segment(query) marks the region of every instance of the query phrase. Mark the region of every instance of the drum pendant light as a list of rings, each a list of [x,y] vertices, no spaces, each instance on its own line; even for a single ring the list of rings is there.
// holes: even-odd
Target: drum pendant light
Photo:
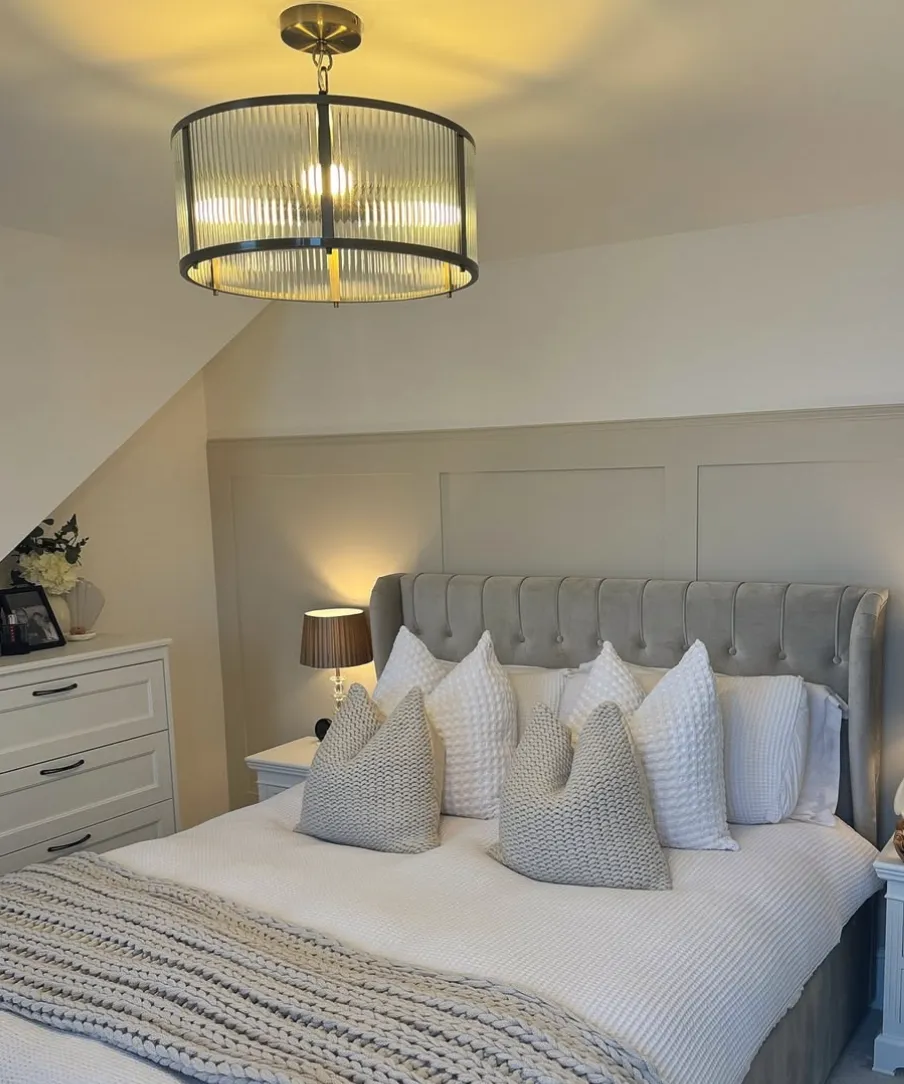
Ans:
[[[362,26],[355,13],[328,4],[300,4],[281,13],[281,38],[288,46],[311,54],[317,71],[318,92],[250,98],[210,106],[185,116],[173,128],[180,272],[188,281],[214,291],[268,299],[340,303],[403,300],[454,293],[478,280],[473,138],[464,128],[441,116],[420,109],[372,99],[331,95],[328,80],[334,57],[358,48]]]

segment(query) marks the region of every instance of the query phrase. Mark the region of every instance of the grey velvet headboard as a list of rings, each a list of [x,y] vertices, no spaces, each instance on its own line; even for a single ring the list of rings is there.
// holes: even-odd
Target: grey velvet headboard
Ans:
[[[377,580],[372,593],[370,613],[376,669],[380,673],[402,623],[418,635],[438,658],[460,660],[473,648],[483,631],[489,628],[501,663],[556,667],[575,666],[596,657],[604,640],[610,640],[626,662],[667,668],[676,664],[692,641],[703,640],[715,671],[740,675],[799,674],[809,681],[828,685],[849,704],[839,813],[873,844],[877,837],[877,791],[880,749],[884,614],[888,596],[886,589],[798,584],[464,575],[423,573],[391,575]]]

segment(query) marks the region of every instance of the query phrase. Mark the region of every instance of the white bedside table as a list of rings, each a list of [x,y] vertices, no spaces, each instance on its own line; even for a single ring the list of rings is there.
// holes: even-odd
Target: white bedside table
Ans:
[[[883,1022],[882,1031],[875,1040],[873,1070],[893,1077],[897,1068],[904,1067],[904,1001],[902,997],[902,983],[904,979],[904,881],[904,866],[890,839],[874,864],[877,875],[886,883],[886,925]]]
[[[259,802],[269,798],[303,781],[307,778],[312,760],[320,743],[315,737],[305,737],[246,757],[245,761],[249,768],[256,773]]]

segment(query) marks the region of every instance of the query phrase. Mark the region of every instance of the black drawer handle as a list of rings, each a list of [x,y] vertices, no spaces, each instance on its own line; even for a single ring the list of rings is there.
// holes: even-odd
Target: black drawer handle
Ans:
[[[79,839],[68,843],[47,847],[47,853],[54,853],[64,851],[81,845],[87,842],[91,839],[91,833],[89,832]]]
[[[55,775],[77,769],[85,764],[85,760],[83,758],[70,764],[54,768],[46,769],[41,769],[39,772],[40,775],[45,776]]]
[[[61,694],[73,691],[78,688],[78,683],[74,682],[68,685],[56,688],[36,690],[32,692],[32,697],[41,697]]]

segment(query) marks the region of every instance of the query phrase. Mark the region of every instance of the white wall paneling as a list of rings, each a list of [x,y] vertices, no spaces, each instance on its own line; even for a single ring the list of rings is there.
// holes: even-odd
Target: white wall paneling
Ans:
[[[904,769],[904,685],[894,664],[904,645],[904,516],[895,497],[904,459],[904,409],[892,407],[614,423],[367,436],[213,441],[209,451],[232,801],[249,801],[255,793],[242,761],[246,754],[313,731],[314,720],[332,709],[326,676],[297,665],[301,614],[309,605],[336,602],[365,603],[374,578],[388,572],[430,570],[862,583],[890,587],[883,781],[883,830],[891,824],[890,799]],[[370,666],[353,675],[374,680]]]

